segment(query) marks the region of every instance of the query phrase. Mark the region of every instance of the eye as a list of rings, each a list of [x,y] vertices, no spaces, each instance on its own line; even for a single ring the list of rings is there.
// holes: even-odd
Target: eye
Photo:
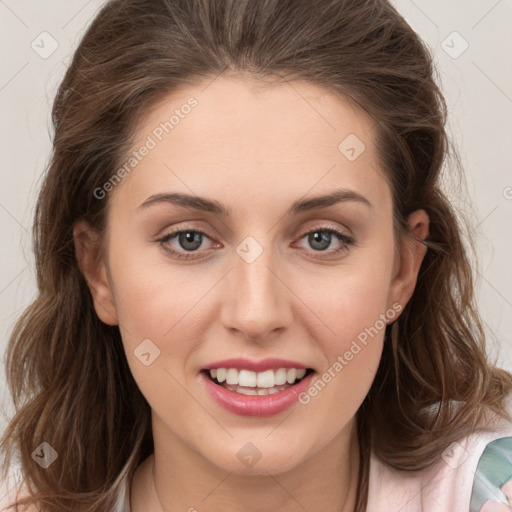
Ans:
[[[320,227],[312,230],[302,236],[300,240],[307,238],[307,243],[313,248],[315,253],[322,252],[326,252],[330,258],[348,250],[350,245],[353,245],[355,241],[353,238],[338,230],[330,227]],[[338,242],[339,246],[333,250],[327,251],[332,242]],[[320,259],[324,258],[323,254]]]
[[[177,258],[186,259],[195,258],[197,255],[193,254],[199,250],[203,244],[204,238],[210,238],[207,234],[199,230],[185,229],[177,230],[167,234],[157,240],[164,250],[170,253]],[[168,244],[175,238],[178,245],[178,251],[172,244]]]
[[[333,228],[324,226],[312,230],[304,234],[299,240],[307,238],[307,242],[313,249],[316,258],[322,259],[334,257],[339,254],[348,250],[350,245],[355,243],[354,239],[341,231]],[[209,236],[202,231],[193,229],[179,229],[166,234],[160,238],[156,240],[166,252],[170,253],[174,257],[181,259],[189,259],[198,257],[199,249],[205,249],[203,244],[205,239],[212,240]],[[338,242],[339,246],[332,250],[327,250],[333,242]],[[214,244],[213,247],[221,247],[221,244]],[[317,254],[325,252],[327,256]],[[170,243],[175,240],[175,244]]]

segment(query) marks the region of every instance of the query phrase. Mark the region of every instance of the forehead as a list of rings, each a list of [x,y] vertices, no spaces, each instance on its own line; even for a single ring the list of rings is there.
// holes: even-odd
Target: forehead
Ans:
[[[113,195],[122,195],[137,206],[150,194],[176,189],[204,196],[226,196],[227,191],[237,191],[247,199],[253,197],[260,202],[271,193],[275,198],[282,193],[295,199],[311,191],[319,193],[342,186],[374,198],[386,186],[384,176],[379,168],[374,146],[375,129],[373,120],[360,108],[346,98],[318,85],[300,81],[264,84],[243,78],[222,76],[174,91],[153,107],[139,124],[132,150],[140,154]],[[240,194],[232,198],[241,201]],[[138,151],[146,146],[150,150]]]
[[[222,154],[224,150],[229,150],[231,154],[238,148],[251,151],[250,156],[259,156],[267,160],[274,158],[281,159],[284,152],[293,153],[298,161],[307,152],[317,149],[333,148],[336,156],[338,151],[337,144],[347,135],[353,132],[369,143],[374,127],[374,121],[348,98],[318,85],[303,81],[276,83],[270,81],[264,84],[239,77],[218,77],[193,86],[182,87],[156,104],[141,123],[137,133],[137,143],[143,143],[145,135],[153,133],[158,138],[159,127],[164,129],[163,138],[174,140],[177,145],[186,139],[187,144],[202,152],[216,151]],[[172,127],[168,134],[162,125],[170,121]],[[186,107],[193,99],[196,104],[193,108]]]

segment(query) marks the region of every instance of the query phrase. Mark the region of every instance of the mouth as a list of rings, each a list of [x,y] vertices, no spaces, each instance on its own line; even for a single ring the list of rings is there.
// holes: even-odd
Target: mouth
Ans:
[[[265,371],[259,372],[244,369],[230,368],[211,368],[200,370],[206,377],[215,384],[229,391],[243,395],[251,396],[259,396],[276,394],[298,385],[302,381],[315,372],[312,368],[281,368],[274,370],[270,369]]]

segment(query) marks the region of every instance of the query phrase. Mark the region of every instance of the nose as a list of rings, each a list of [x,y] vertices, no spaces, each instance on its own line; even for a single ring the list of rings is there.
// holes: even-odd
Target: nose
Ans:
[[[286,277],[276,262],[276,258],[271,249],[265,247],[262,253],[253,261],[246,259],[236,252],[233,256],[234,267],[226,276],[225,281],[224,298],[222,302],[221,321],[227,329],[254,342],[266,340],[285,330],[292,322],[292,307],[291,298],[293,294],[286,281]]]

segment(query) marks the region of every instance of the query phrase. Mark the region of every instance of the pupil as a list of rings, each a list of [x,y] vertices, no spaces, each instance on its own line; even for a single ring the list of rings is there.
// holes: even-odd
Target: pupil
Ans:
[[[329,247],[330,243],[331,235],[330,233],[322,232],[315,232],[310,235],[310,242],[312,246],[313,247],[321,251],[325,250]],[[320,241],[320,247],[314,245],[318,242],[316,241]],[[322,242],[326,242],[326,244],[322,244]]]
[[[201,234],[193,232],[184,232],[179,235],[179,241],[181,246],[186,250],[192,251],[199,248],[201,244]]]

